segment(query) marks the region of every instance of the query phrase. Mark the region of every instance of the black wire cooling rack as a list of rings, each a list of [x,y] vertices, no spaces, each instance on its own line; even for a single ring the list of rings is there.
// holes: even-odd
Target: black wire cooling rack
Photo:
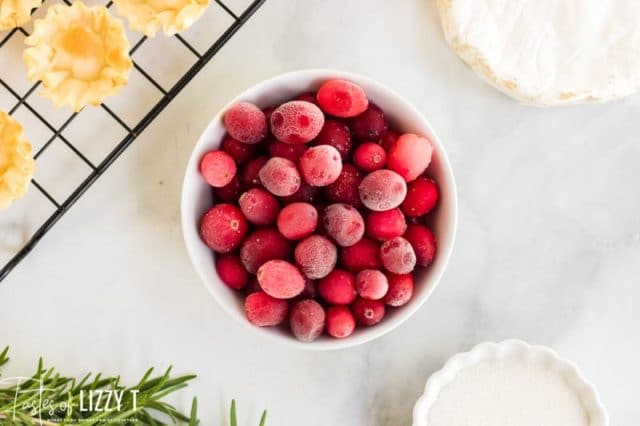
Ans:
[[[98,162],[90,160],[82,151],[74,140],[65,136],[64,132],[72,122],[83,119],[84,110],[78,113],[72,113],[60,125],[56,125],[43,114],[31,99],[39,84],[34,84],[23,93],[4,79],[3,72],[0,68],[0,86],[8,91],[15,100],[15,105],[8,111],[11,116],[20,108],[25,108],[45,126],[51,135],[35,153],[36,161],[58,139],[67,147],[91,170],[88,176],[81,181],[65,199],[57,199],[47,188],[47,183],[34,179],[31,184],[53,205],[53,213],[29,236],[25,238],[26,242],[0,270],[0,282],[4,279],[20,261],[24,259],[44,236],[56,223],[133,142],[141,133],[194,77],[219,51],[267,0],[256,0],[247,5],[239,15],[233,9],[222,0],[213,1],[231,18],[230,23],[222,33],[202,48],[198,48],[184,37],[179,35],[174,36],[181,46],[195,56],[195,63],[167,90],[158,78],[152,77],[155,73],[142,65],[136,59],[136,53],[148,41],[147,37],[141,37],[130,50],[135,69],[160,93],[160,98],[133,127],[122,116],[103,103],[101,107],[127,134],[111,151]],[[24,28],[16,28],[0,39],[0,52],[15,37],[26,37],[30,33]],[[209,24],[201,19],[194,26]],[[105,6],[111,8],[113,2],[109,1]],[[64,0],[68,4],[72,3],[68,0]]]

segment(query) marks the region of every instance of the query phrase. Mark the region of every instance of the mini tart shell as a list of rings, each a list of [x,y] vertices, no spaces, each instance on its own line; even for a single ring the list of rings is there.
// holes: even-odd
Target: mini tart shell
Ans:
[[[24,136],[22,126],[5,112],[0,111],[0,210],[6,209],[16,199],[24,196],[27,191],[29,183],[35,171],[35,162],[33,158],[31,146]]]
[[[114,0],[119,14],[127,18],[129,24],[132,29],[139,31],[150,37],[154,36],[161,27],[166,35],[173,35],[186,29],[199,19],[209,5],[209,0]]]
[[[31,11],[42,4],[42,0],[0,0],[0,31],[9,30],[23,25],[30,21],[31,17]]]
[[[115,94],[128,82],[128,75],[132,67],[132,61],[128,54],[129,44],[122,23],[111,15],[104,6],[88,7],[78,1],[71,5],[57,4],[50,7],[44,19],[36,20],[33,34],[25,39],[25,43],[30,47],[25,50],[23,58],[27,69],[27,77],[33,82],[42,81],[42,95],[53,100],[56,106],[69,105],[75,112],[87,105],[98,106],[108,96]]]

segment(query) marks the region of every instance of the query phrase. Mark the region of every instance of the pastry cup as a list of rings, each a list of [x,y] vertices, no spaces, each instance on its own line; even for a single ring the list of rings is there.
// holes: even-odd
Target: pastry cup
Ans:
[[[0,210],[5,209],[11,205],[14,200],[23,196],[27,191],[29,183],[35,171],[35,162],[33,158],[31,146],[24,136],[22,126],[14,119],[4,112],[0,110]]]
[[[150,37],[154,36],[161,27],[166,35],[173,35],[186,29],[199,19],[209,5],[209,0],[114,0],[119,14],[127,18],[129,24],[132,29],[139,31]]]
[[[0,31],[9,30],[26,24],[31,18],[31,11],[41,5],[42,0],[2,0],[0,3]]]
[[[88,7],[78,0],[71,6],[57,4],[50,7],[45,18],[35,21],[34,33],[25,39],[25,43],[30,47],[25,50],[24,57],[28,78],[32,81],[42,81],[42,95],[51,98],[56,106],[69,105],[75,112],[87,105],[98,106],[108,96],[115,94],[128,82],[128,75],[132,67],[132,62],[128,54],[129,46],[122,23],[111,15],[104,6]]]
[[[455,355],[446,362],[443,368],[432,375],[426,383],[424,393],[415,404],[413,411],[413,426],[429,426],[428,421],[429,412],[436,401],[441,390],[455,379],[458,373],[483,361],[496,361],[508,359],[514,359],[521,360],[546,369],[562,377],[568,385],[576,394],[583,406],[590,420],[589,426],[608,426],[609,422],[607,413],[599,398],[596,388],[583,375],[575,364],[561,357],[552,349],[542,346],[532,346],[522,341],[516,340],[508,340],[500,343],[486,342],[474,347],[471,351]]]

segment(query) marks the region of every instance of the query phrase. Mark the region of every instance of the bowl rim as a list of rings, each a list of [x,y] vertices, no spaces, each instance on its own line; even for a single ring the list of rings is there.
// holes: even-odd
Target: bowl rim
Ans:
[[[354,347],[376,339],[390,332],[413,316],[431,296],[441,279],[448,265],[456,239],[458,223],[458,208],[457,189],[454,172],[443,144],[430,123],[414,105],[394,90],[367,76],[341,70],[325,68],[312,68],[296,70],[278,74],[249,86],[228,102],[211,118],[194,145],[185,170],[181,194],[181,219],[183,239],[190,261],[200,280],[225,313],[257,334],[293,347],[309,350],[336,350]],[[284,336],[250,324],[244,317],[240,318],[236,309],[224,302],[214,290],[207,284],[208,278],[195,256],[195,246],[188,240],[189,228],[194,225],[186,218],[187,202],[185,195],[189,182],[190,169],[197,166],[196,152],[201,145],[208,143],[205,136],[213,126],[222,122],[223,114],[230,106],[245,99],[248,93],[261,89],[265,89],[277,82],[300,78],[313,79],[342,78],[356,83],[361,82],[393,97],[420,119],[421,123],[430,133],[430,139],[439,157],[443,172],[447,177],[448,185],[447,190],[450,196],[450,229],[445,250],[438,253],[441,260],[440,268],[432,276],[429,281],[429,288],[425,291],[420,300],[403,308],[401,313],[369,330],[375,330],[362,335],[355,335],[342,339],[335,339],[324,341],[302,342],[292,337]]]

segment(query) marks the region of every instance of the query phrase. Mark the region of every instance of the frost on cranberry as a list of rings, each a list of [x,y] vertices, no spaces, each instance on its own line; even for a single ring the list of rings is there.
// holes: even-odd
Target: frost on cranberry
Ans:
[[[334,268],[337,262],[337,249],[333,243],[323,236],[317,235],[312,235],[300,242],[295,248],[294,255],[296,262],[305,276],[310,279],[320,279],[326,277]]]
[[[260,170],[258,175],[263,186],[273,194],[279,196],[286,196],[294,194],[300,188],[301,180],[299,173],[295,165],[292,161],[279,157],[273,157],[266,162]]]
[[[238,207],[230,204],[223,203],[215,206],[203,215],[200,226],[200,235],[205,244],[213,250],[219,253],[227,253],[238,247],[245,235],[248,229],[248,223]]]
[[[431,264],[435,257],[437,244],[435,237],[429,228],[420,224],[411,224],[408,228],[404,236],[404,238],[408,240],[412,246],[416,255],[416,261],[418,265],[425,267]]]
[[[387,278],[381,271],[377,270],[365,269],[367,270],[360,271],[356,276],[356,288],[359,296],[365,299],[374,300],[382,299],[387,293],[389,286]]]
[[[242,264],[238,255],[234,254],[217,255],[215,264],[218,275],[223,282],[232,289],[238,290],[244,287],[247,283],[249,279],[249,275]]]
[[[404,214],[397,208],[380,212],[373,211],[366,217],[366,231],[368,236],[375,239],[383,241],[403,235],[407,229],[407,225]]]
[[[336,338],[345,338],[351,335],[355,329],[355,318],[347,306],[332,306],[327,309],[326,314],[326,319],[325,323],[327,334]]]
[[[347,271],[339,269],[335,269],[318,282],[318,290],[320,295],[327,303],[339,305],[350,305],[356,298],[355,276]]]
[[[260,188],[253,188],[242,194],[239,199],[239,205],[242,212],[249,222],[258,225],[266,225],[274,223],[280,210],[279,204],[276,198],[271,194],[265,190]]]
[[[235,161],[230,155],[223,151],[217,150],[206,153],[202,158],[200,164],[200,171],[204,179],[210,185],[218,188],[223,187],[231,182],[235,176],[237,171]]]
[[[304,342],[311,342],[321,335],[323,331],[325,322],[325,311],[319,303],[310,299],[297,302],[292,308],[289,319],[291,331],[297,339]]]
[[[384,267],[387,271],[398,274],[404,274],[412,272],[414,270],[416,263],[416,255],[410,243],[405,238],[397,237],[383,243],[381,247],[380,254],[381,260]]]
[[[439,191],[436,183],[431,178],[420,177],[408,184],[407,195],[401,206],[402,209],[407,216],[414,217],[418,217],[429,213],[437,204],[439,197]]]
[[[342,203],[349,204],[357,208],[362,206],[359,196],[359,186],[363,178],[362,173],[355,167],[351,164],[345,163],[337,180],[324,188],[324,193],[328,201],[335,203]]]
[[[389,285],[389,289],[383,300],[384,303],[393,307],[399,307],[405,305],[412,297],[414,289],[414,284],[413,275],[409,273],[397,275],[399,274],[386,273]]]
[[[226,135],[223,140],[221,144],[221,149],[230,155],[238,164],[242,164],[246,162],[255,156],[257,149],[257,145],[252,145],[241,142],[235,139],[228,135]]]
[[[382,135],[386,133],[387,129],[387,122],[383,111],[376,105],[370,103],[368,108],[362,113],[357,116],[352,120],[351,127],[354,134],[359,140],[371,140],[375,141],[379,140]]]
[[[309,142],[318,135],[324,124],[324,116],[321,110],[315,105],[311,103],[303,101],[291,101],[282,105],[275,110],[271,117],[271,130],[274,136],[280,141],[291,144],[303,144]]]
[[[367,108],[369,104],[367,96],[363,89],[359,86],[349,81],[337,79],[333,79],[323,83],[318,91],[317,96],[318,102],[323,111],[331,115],[338,117],[354,117],[364,112]]]
[[[251,160],[243,167],[242,172],[242,183],[245,188],[261,187],[262,185],[259,178],[259,171],[267,162],[269,158],[262,156],[261,157],[257,157]]]
[[[257,271],[257,278],[260,285],[264,292],[273,297],[280,299],[290,299],[300,294],[305,289],[305,280],[297,267],[284,260],[270,260],[263,264]]]
[[[274,298],[261,291],[249,294],[245,300],[245,310],[248,320],[253,324],[261,327],[274,326],[284,322],[287,316],[288,306],[287,301]]]
[[[320,187],[329,185],[337,180],[342,170],[342,161],[339,153],[336,148],[328,145],[319,145],[308,149],[300,158],[299,163],[300,171],[305,182],[313,186]]]
[[[376,211],[386,211],[398,207],[405,198],[407,190],[407,185],[403,178],[398,174],[390,170],[383,169],[371,173],[364,178],[359,187],[359,192],[362,203],[371,210]]]
[[[255,274],[261,265],[270,260],[277,259],[285,259],[289,257],[291,250],[290,242],[279,233],[276,229],[270,228],[263,228],[255,231],[248,236],[242,244],[240,251],[240,257],[243,264],[249,273]]]
[[[385,304],[378,300],[371,300],[360,298],[352,305],[353,313],[356,320],[360,325],[371,326],[377,324],[382,320],[385,314]]]
[[[236,174],[230,183],[220,188],[213,188],[214,196],[216,202],[236,203],[243,191],[240,175]]]
[[[387,167],[400,175],[408,182],[412,181],[424,173],[431,161],[433,150],[431,142],[427,139],[414,134],[402,134],[395,142],[388,151],[387,156]]]
[[[382,267],[382,263],[380,259],[380,246],[378,243],[367,238],[363,238],[352,246],[341,248],[341,264],[351,272],[358,272],[365,269],[379,269]]]
[[[272,157],[280,157],[285,158],[294,162],[297,162],[302,155],[308,148],[305,144],[291,144],[283,142],[277,140],[273,140],[273,141],[269,143],[269,151]]]
[[[333,119],[327,119],[321,131],[316,138],[314,142],[315,145],[328,145],[332,146],[338,150],[341,156],[342,160],[346,160],[350,155],[352,147],[352,142],[351,133],[348,126],[343,122]]]
[[[348,247],[353,245],[362,239],[365,231],[364,221],[358,210],[348,204],[336,203],[325,208],[323,216],[323,221],[324,229],[330,237],[335,240],[337,244],[343,247]]]
[[[265,114],[256,106],[247,102],[239,102],[228,109],[224,116],[224,124],[226,129],[231,136],[241,142],[249,144],[254,144],[259,142],[267,135],[267,124]]]
[[[280,211],[277,220],[277,225],[281,234],[287,238],[293,240],[297,240],[310,236],[317,227],[318,214],[314,206],[303,202],[289,204]]]

